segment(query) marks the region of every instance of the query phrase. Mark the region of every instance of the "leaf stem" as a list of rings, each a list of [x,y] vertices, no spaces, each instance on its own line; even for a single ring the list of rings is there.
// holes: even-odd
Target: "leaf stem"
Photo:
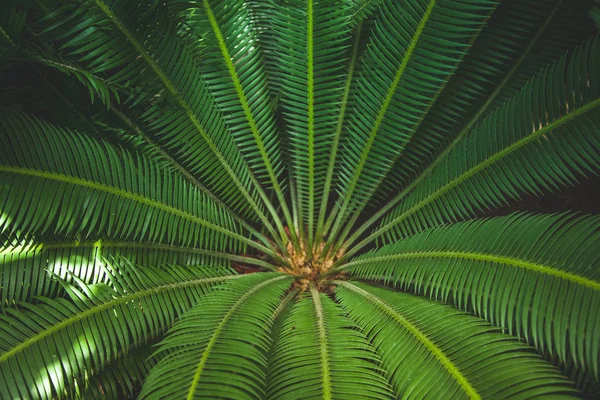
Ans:
[[[208,0],[204,0],[204,7],[214,33],[216,37],[225,62],[234,85],[245,115],[271,181],[290,231],[290,235],[295,246],[298,247],[298,242],[290,213],[288,208],[280,185],[274,171],[263,141],[258,130],[257,124],[251,110],[243,88],[221,31],[217,21],[213,13]],[[285,245],[288,241],[288,237],[281,221],[277,213],[273,213],[273,218],[279,230],[283,244],[282,251],[285,251]],[[266,202],[271,202],[267,199],[262,199]]]
[[[394,93],[402,78],[409,62],[436,4],[436,0],[430,0],[427,8],[418,26],[404,55],[393,80],[388,90],[385,98],[379,110],[377,117],[369,134],[369,138],[362,153],[352,179],[345,193],[344,199],[329,237],[323,253],[327,253],[329,249],[335,242],[336,236],[341,225],[346,216],[346,211],[353,197],[354,191],[357,185],[377,135],[380,126],[392,101]]]
[[[351,86],[356,62],[362,29],[362,21],[357,25],[352,50],[352,54],[348,71],[348,74],[341,101],[340,113],[338,117],[334,139],[332,145],[324,188],[318,220],[317,227],[315,247],[318,246],[323,239],[322,237],[326,229],[324,229],[325,216],[329,199],[329,192],[330,192],[337,154],[340,139]],[[330,220],[333,220],[339,209],[336,204],[330,214]]]
[[[600,105],[600,99],[597,99],[561,117],[542,128],[524,137],[469,169],[420,201],[378,229],[351,249],[339,261],[340,263],[380,236],[391,229],[422,208],[427,205],[458,185],[484,169],[528,144],[540,138],[573,119],[591,110]],[[411,185],[404,190],[401,194],[406,193],[415,186]],[[351,239],[360,234],[360,230],[355,233]]]
[[[355,232],[340,248],[347,249],[371,226],[397,204],[409,193],[424,179],[429,175],[434,168],[456,145],[475,125],[487,111],[507,84],[517,71],[547,28],[563,1],[559,0],[551,12],[548,18],[538,31],[525,50],[514,64],[510,71],[502,80],[474,115],[453,140],[419,176],[412,181],[409,185],[371,217],[360,226]]]

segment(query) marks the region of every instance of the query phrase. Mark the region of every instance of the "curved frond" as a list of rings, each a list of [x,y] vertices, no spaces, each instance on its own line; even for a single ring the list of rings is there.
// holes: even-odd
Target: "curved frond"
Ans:
[[[543,0],[528,1],[516,0],[502,0],[461,64],[412,140],[396,163],[386,182],[380,186],[379,195],[383,196],[396,188],[414,184],[410,179],[418,172],[422,172],[416,179],[423,179],[440,157],[441,149],[446,148],[442,154],[454,145],[455,141],[465,135],[489,114],[498,108],[520,90],[526,82],[550,63],[556,61],[566,52],[590,37],[595,30],[588,16],[590,0],[551,1]]]
[[[399,398],[443,398],[448,399],[469,397],[473,399],[490,398],[526,398],[558,395],[578,397],[567,378],[562,377],[553,366],[532,353],[528,347],[501,333],[477,318],[470,316],[446,306],[408,294],[347,282],[340,282],[335,295],[350,315],[367,335],[382,358],[382,364],[394,386],[395,396]]]
[[[279,142],[275,129],[274,114],[268,103],[270,95],[266,82],[262,58],[262,49],[257,41],[256,32],[251,14],[251,9],[245,2],[240,0],[225,2],[207,0],[191,9],[194,13],[193,17],[196,21],[201,18],[202,24],[207,26],[210,33],[205,35],[202,43],[215,55],[222,54],[214,60],[206,60],[201,66],[209,86],[214,94],[216,104],[224,115],[229,127],[248,163],[256,172],[257,177],[266,185],[271,185],[277,190],[281,191],[282,165],[279,150]]]
[[[471,38],[478,34],[495,3],[486,0],[458,1],[432,0],[428,2],[412,1],[399,2],[386,0],[383,4],[363,60],[361,71],[356,83],[355,105],[349,117],[347,139],[344,143],[338,188],[341,199],[340,213],[332,230],[332,236],[336,233],[347,214],[361,209],[371,197],[392,166],[394,161],[409,140],[443,87],[468,49]]]
[[[286,319],[274,348],[269,370],[268,399],[389,399],[392,395],[388,382],[383,378],[379,359],[365,337],[332,300],[312,287],[310,297],[305,297],[297,302]]]
[[[198,249],[175,246],[144,243],[106,241],[101,239],[94,241],[78,241],[68,242],[52,240],[42,241],[24,241],[12,243],[4,240],[0,237],[0,309],[22,301],[31,302],[36,296],[57,297],[64,291],[56,276],[69,283],[76,277],[87,284],[106,283],[108,278],[104,271],[105,259],[121,256],[136,264],[163,267],[170,265],[191,266],[197,265],[210,266],[227,266],[231,263],[222,257],[232,257],[227,254],[214,253]],[[252,261],[241,258],[244,262]]]
[[[269,330],[273,322],[273,313],[291,282],[290,276],[263,273],[249,275],[226,284],[201,300],[174,325],[160,345],[157,354],[169,352],[151,371],[143,386],[140,398],[168,398],[223,397],[241,399],[264,399],[262,383],[264,379],[269,341]]]
[[[128,2],[95,0],[85,2],[74,9],[70,4],[45,19],[55,18],[59,21],[47,29],[48,34],[68,49],[75,48],[71,54],[79,54],[82,62],[87,61],[92,71],[103,71],[120,67],[119,73],[111,75],[111,82],[116,84],[141,85],[141,92],[159,96],[141,118],[166,149],[177,149],[177,159],[193,174],[198,176],[222,199],[227,199],[228,206],[245,212],[245,216],[258,216],[266,226],[271,226],[259,205],[258,195],[268,201],[249,169],[226,128],[223,116],[217,109],[192,53],[178,37],[174,25],[174,19],[165,3],[155,4],[139,2]],[[107,28],[103,29],[86,29],[90,26]],[[78,28],[65,30],[64,25]],[[113,50],[107,55],[106,48]]]
[[[155,268],[137,268],[123,259],[107,268],[109,285],[87,285],[77,279],[77,286],[65,286],[71,300],[39,298],[40,305],[21,304],[24,310],[6,309],[7,314],[0,316],[0,392],[11,398],[43,398],[62,397],[66,386],[75,378],[102,366],[117,355],[119,351],[133,344],[137,346],[143,343],[155,332],[172,324],[176,317],[190,307],[215,284],[242,276],[232,275],[229,269],[172,267],[168,270],[159,270]]]
[[[385,234],[386,240],[391,241],[430,226],[470,216],[474,211],[501,205],[509,198],[518,198],[525,193],[539,193],[544,189],[551,190],[574,183],[577,175],[591,175],[600,167],[600,141],[594,133],[600,125],[598,86],[589,84],[600,79],[599,57],[600,37],[595,36],[566,57],[548,67],[533,79],[514,97],[480,124],[458,143],[433,169],[427,179],[419,182],[406,197],[382,222],[377,230],[366,240],[352,247],[354,253],[369,241]]]
[[[599,376],[600,342],[600,316],[593,310],[600,310],[600,217],[541,216],[516,215],[480,221],[459,223],[445,227],[428,230],[358,257],[341,268],[354,276],[382,281],[438,300],[455,304],[460,308],[468,310],[513,334],[523,337],[542,351],[555,355],[564,363],[573,363],[581,369]]]
[[[332,147],[344,84],[344,63],[345,49],[349,31],[350,10],[347,4],[341,1],[299,1],[294,0],[272,4],[272,33],[279,56],[277,74],[281,75],[281,109],[286,127],[286,133],[290,156],[293,161],[292,171],[294,178],[298,208],[302,221],[307,224],[308,244],[312,247],[314,228],[317,216],[318,195],[323,193],[326,176],[326,169]]]
[[[18,235],[40,234],[51,231],[71,237],[85,237],[102,232],[109,238],[186,245],[201,245],[207,249],[240,251],[247,245],[263,247],[241,235],[240,229],[225,212],[213,203],[210,199],[183,180],[173,176],[142,156],[133,157],[124,151],[119,153],[105,143],[87,138],[77,133],[57,128],[40,120],[21,114],[4,118],[0,123],[0,173],[0,178],[5,186],[0,187],[0,206],[6,219],[0,227],[1,232]]]

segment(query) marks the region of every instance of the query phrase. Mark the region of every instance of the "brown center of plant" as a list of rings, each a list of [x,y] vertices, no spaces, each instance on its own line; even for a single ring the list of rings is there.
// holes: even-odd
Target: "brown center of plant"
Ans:
[[[318,290],[324,292],[328,292],[330,288],[330,281],[344,278],[343,273],[338,273],[332,274],[330,270],[337,259],[341,257],[341,254],[324,254],[323,252],[325,245],[321,244],[310,252],[308,251],[305,241],[300,242],[300,249],[296,250],[289,242],[286,249],[290,256],[283,257],[288,261],[289,266],[283,266],[278,269],[280,271],[297,277],[294,286],[299,287],[303,290],[307,290],[311,282],[315,285]]]

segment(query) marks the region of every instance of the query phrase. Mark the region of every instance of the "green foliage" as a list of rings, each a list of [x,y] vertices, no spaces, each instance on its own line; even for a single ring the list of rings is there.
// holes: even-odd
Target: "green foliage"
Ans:
[[[597,0],[131,0],[7,1],[0,8],[0,398],[138,398],[325,399],[598,397],[600,393],[600,218],[596,215],[515,213],[486,219],[488,211],[515,204],[518,199],[561,191],[600,174],[600,43]]]

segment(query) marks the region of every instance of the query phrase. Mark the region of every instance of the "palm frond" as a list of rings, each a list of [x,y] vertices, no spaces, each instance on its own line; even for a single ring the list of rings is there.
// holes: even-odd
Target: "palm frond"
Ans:
[[[560,374],[556,368],[532,353],[528,347],[499,332],[479,319],[457,311],[452,308],[406,293],[402,293],[349,282],[340,282],[336,292],[336,297],[355,321],[367,335],[382,358],[382,366],[387,371],[397,398],[444,398],[448,399],[469,397],[474,399],[489,398],[529,398],[539,396],[552,396],[577,397],[577,392],[569,381]]]
[[[338,188],[340,196],[340,210],[331,232],[332,237],[336,235],[341,224],[349,214],[362,209],[392,167],[394,161],[408,141],[468,49],[470,40],[479,32],[495,3],[485,0],[462,2],[433,0],[427,3],[416,1],[401,2],[389,1],[383,3],[363,61],[355,93],[355,105],[349,117],[347,139],[344,143]]]
[[[266,82],[261,49],[256,37],[254,23],[249,6],[241,0],[226,3],[210,1],[191,7],[195,24],[207,26],[203,31],[209,31],[202,40],[207,50],[222,56],[204,62],[201,66],[208,85],[215,97],[216,104],[225,117],[231,132],[235,137],[241,150],[263,184],[272,185],[280,190],[282,169],[278,138],[276,134],[273,110],[267,105],[270,94]]]
[[[598,63],[600,47],[600,37],[595,36],[572,52],[537,75],[515,96],[458,142],[434,167],[426,180],[420,181],[388,215],[373,234],[353,248],[354,253],[370,241],[385,234],[385,240],[392,241],[427,227],[470,216],[476,210],[495,207],[528,193],[535,194],[573,184],[577,176],[594,174],[600,164],[600,142],[593,133],[600,124],[598,87],[589,83],[597,80],[600,69]]]
[[[517,215],[480,221],[459,223],[426,231],[368,253],[351,261],[341,268],[354,276],[382,281],[468,310],[502,328],[510,334],[522,337],[543,352],[555,356],[565,364],[574,363],[578,369],[591,372],[598,380],[600,352],[600,319],[594,311],[600,309],[600,261],[597,251],[600,241],[600,219],[596,217],[548,216]]]
[[[596,31],[588,16],[589,0],[557,1],[544,0],[528,2],[509,0],[500,3],[488,22],[434,106],[397,162],[378,194],[383,198],[396,188],[415,184],[410,179],[420,172],[417,179],[424,179],[428,172],[439,161],[441,149],[447,152],[459,138],[465,135],[489,114],[498,108],[520,90],[526,82],[550,63],[556,61],[567,51],[580,44]]]
[[[331,151],[343,87],[345,46],[349,30],[350,11],[348,5],[340,1],[310,1],[306,2],[302,1],[289,1],[272,4],[272,29],[277,51],[280,55],[277,72],[281,77],[281,107],[286,126],[289,150],[293,163],[293,171],[300,219],[307,224],[308,244],[311,249],[314,235],[314,226],[317,216],[315,212],[317,196],[323,192],[324,188],[326,168]]]
[[[216,104],[225,117],[226,122],[248,164],[265,187],[273,189],[281,206],[288,226],[292,226],[292,218],[286,204],[283,189],[285,185],[280,149],[273,110],[269,106],[270,95],[262,60],[262,50],[255,34],[254,21],[251,16],[251,8],[242,0],[224,3],[206,0],[203,4],[192,8],[196,22],[210,27],[210,32],[203,40],[208,51],[223,56],[203,63],[201,67],[208,85],[215,98]],[[284,244],[287,239],[285,232],[280,231]]]
[[[379,359],[370,344],[343,312],[332,300],[312,287],[310,297],[305,297],[297,302],[286,319],[274,349],[269,371],[271,379],[268,383],[268,399],[312,399],[316,398],[329,399],[388,399],[393,396],[388,383],[383,377]]]
[[[50,238],[49,240],[17,241],[13,243],[7,240],[0,241],[4,247],[0,247],[0,308],[11,307],[22,301],[31,302],[38,296],[53,298],[64,294],[64,289],[55,278],[59,277],[70,284],[74,276],[87,284],[107,283],[108,276],[104,273],[105,259],[120,256],[140,265],[150,265],[164,268],[169,265],[192,266],[200,265],[207,266],[229,266],[231,258],[227,259],[221,258],[230,256],[199,249],[149,243],[119,242],[102,240],[66,242]],[[251,259],[232,257],[236,260],[252,264]]]
[[[107,268],[109,276],[109,285],[87,285],[76,279],[77,286],[65,285],[71,300],[40,298],[40,305],[22,304],[23,310],[7,309],[7,314],[0,315],[0,392],[11,398],[50,398],[54,396],[62,397],[66,386],[76,377],[96,368],[101,368],[105,362],[117,356],[119,350],[134,344],[138,346],[146,341],[151,334],[161,328],[169,326],[179,314],[186,310],[214,285],[225,280],[239,278],[228,269],[172,267],[169,271],[149,267],[137,268],[123,259]]]
[[[201,177],[208,187],[235,209],[243,210],[245,214],[260,218],[265,226],[271,226],[259,203],[259,194],[263,201],[268,200],[252,174],[227,130],[222,115],[216,107],[192,53],[178,37],[174,25],[174,20],[166,4],[140,4],[98,0],[85,2],[73,9],[72,3],[47,17],[59,21],[46,29],[48,35],[67,49],[76,48],[70,55],[80,54],[80,62],[86,62],[92,73],[118,68],[119,72],[110,76],[112,83],[134,86],[138,92],[159,97],[141,118],[162,146],[168,149],[178,148],[176,157],[192,174]],[[64,30],[63,26],[74,26],[80,28]],[[146,98],[139,93],[135,101]]]
[[[0,168],[2,182],[13,190],[1,190],[0,201],[5,219],[0,227],[2,232],[14,235],[42,234],[51,231],[73,238],[83,238],[102,232],[106,237],[127,240],[186,245],[203,243],[204,249],[241,251],[245,245],[264,247],[241,235],[241,230],[234,221],[205,195],[180,178],[168,173],[142,156],[133,157],[125,152],[119,153],[103,143],[66,130],[60,129],[40,120],[20,114],[5,118],[0,122],[1,136],[0,157],[2,161]],[[38,198],[55,200],[38,202]],[[86,160],[95,160],[90,165]]]
[[[266,356],[269,346],[269,329],[273,322],[273,315],[292,279],[287,275],[262,273],[249,275],[226,284],[201,300],[174,325],[160,345],[156,353],[170,352],[152,369],[144,384],[139,398],[163,398],[226,397],[239,399],[252,398],[265,398],[261,383],[265,376]]]

